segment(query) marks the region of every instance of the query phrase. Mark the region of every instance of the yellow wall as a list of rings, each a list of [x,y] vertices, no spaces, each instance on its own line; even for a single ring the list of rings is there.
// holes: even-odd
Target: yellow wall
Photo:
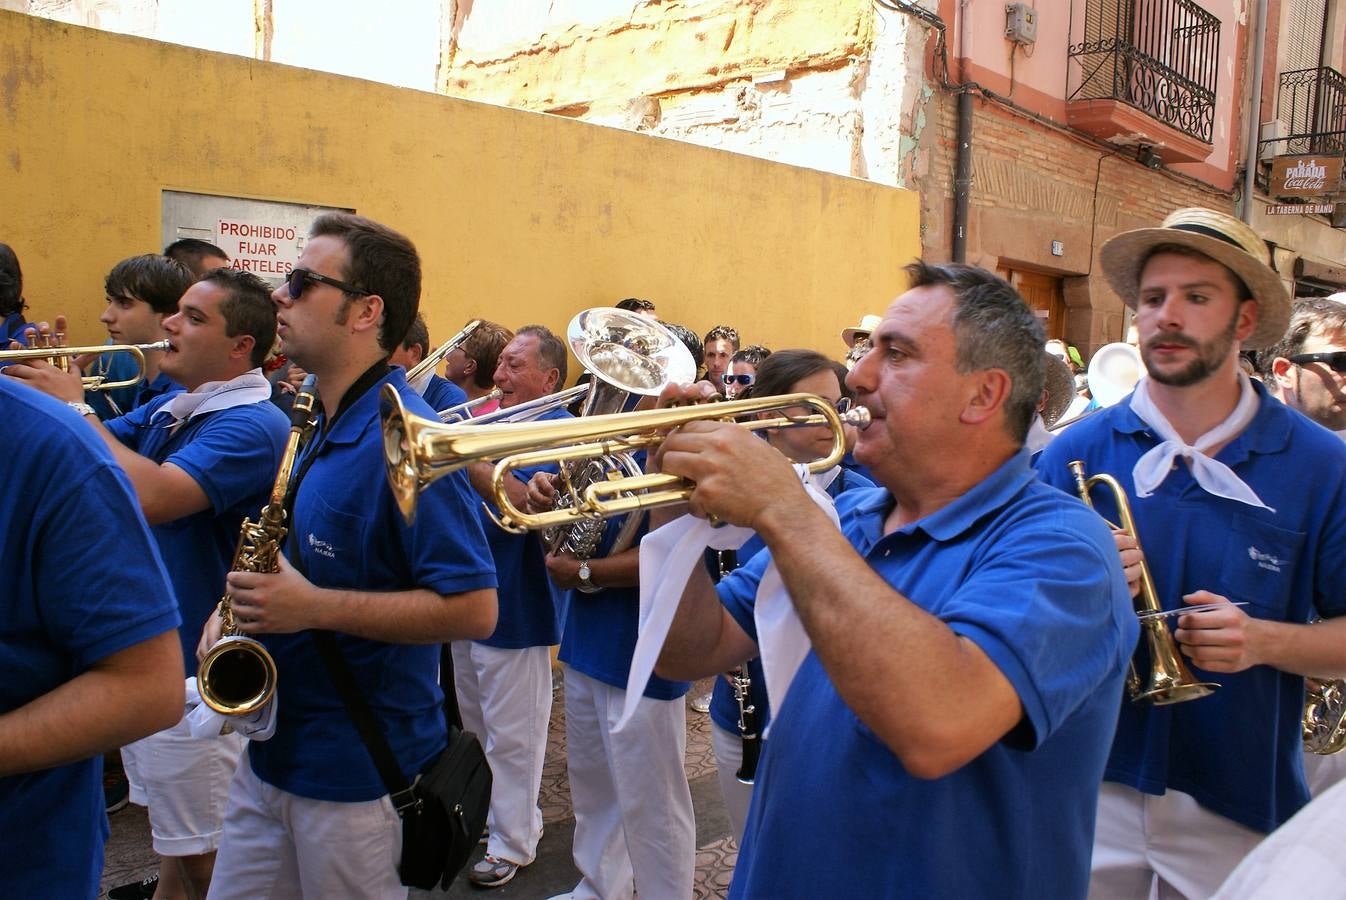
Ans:
[[[159,250],[161,190],[167,189],[353,208],[409,234],[422,252],[426,277],[423,304],[433,337],[444,340],[469,317],[482,316],[513,326],[535,321],[561,329],[576,310],[633,295],[655,299],[663,316],[702,333],[718,321],[736,325],[748,340],[778,347],[803,345],[840,353],[839,332],[865,312],[877,312],[904,284],[900,267],[919,252],[917,197],[911,192],[613,129],[71,26],[0,11],[0,240],[15,246],[25,271],[26,294],[36,318],[67,313],[76,342],[101,342],[102,276],[121,257]]]

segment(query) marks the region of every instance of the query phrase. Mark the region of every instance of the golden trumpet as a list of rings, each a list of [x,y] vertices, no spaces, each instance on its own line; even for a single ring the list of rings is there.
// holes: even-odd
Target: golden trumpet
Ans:
[[[1167,705],[1206,697],[1220,686],[1216,683],[1199,681],[1192,673],[1183,660],[1175,639],[1161,617],[1149,616],[1141,619],[1141,631],[1148,644],[1151,667],[1148,679],[1142,684],[1133,657],[1126,682],[1132,701]],[[1083,460],[1075,460],[1068,464],[1081,499],[1092,508],[1091,490],[1096,485],[1103,485],[1113,495],[1121,530],[1140,542],[1127,495],[1119,482],[1110,474],[1100,473],[1086,477]],[[1147,562],[1142,558],[1140,565],[1140,590],[1137,599],[1137,614],[1162,612],[1162,607]],[[1115,530],[1119,527],[1104,519],[1105,523]]]
[[[92,354],[102,354],[123,352],[130,353],[139,365],[134,377],[112,382],[99,375],[84,375],[81,380],[86,391],[104,391],[137,385],[145,376],[146,366],[144,353],[149,352],[161,352],[170,349],[167,340],[145,344],[118,344],[75,347],[59,346],[36,346],[24,349],[0,351],[0,364],[37,359],[44,359],[63,369],[68,370],[68,360],[73,357]]]
[[[381,398],[386,472],[397,503],[408,523],[413,520],[419,491],[439,478],[475,462],[499,460],[494,470],[495,499],[501,527],[514,532],[571,524],[585,519],[602,518],[685,501],[695,485],[673,474],[647,474],[595,483],[571,497],[572,506],[534,514],[515,508],[504,491],[504,480],[513,469],[548,462],[564,462],[657,448],[668,430],[695,421],[731,421],[741,417],[780,411],[771,418],[754,418],[740,424],[753,431],[771,428],[828,425],[834,434],[831,452],[807,466],[812,473],[835,467],[845,454],[845,424],[864,428],[870,421],[868,410],[861,407],[842,413],[821,396],[796,394],[568,419],[486,426],[450,425],[407,413],[396,390],[386,385]],[[801,406],[816,410],[812,415],[795,415],[788,411]]]

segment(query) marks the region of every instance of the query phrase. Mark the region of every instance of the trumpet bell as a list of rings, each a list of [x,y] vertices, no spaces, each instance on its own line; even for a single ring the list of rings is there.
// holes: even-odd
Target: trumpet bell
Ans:
[[[230,635],[222,638],[213,646],[202,660],[198,669],[198,691],[203,702],[217,712],[227,715],[249,714],[264,706],[274,694],[277,680],[276,666],[269,652],[257,640],[241,635]]]

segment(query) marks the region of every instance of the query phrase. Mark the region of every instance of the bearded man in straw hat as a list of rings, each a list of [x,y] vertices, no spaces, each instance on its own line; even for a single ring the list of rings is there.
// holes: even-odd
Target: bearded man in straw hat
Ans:
[[[1103,898],[1144,897],[1209,897],[1248,850],[1307,803],[1300,730],[1305,675],[1336,678],[1346,673],[1346,618],[1309,626],[1312,620],[1346,614],[1346,448],[1339,439],[1267,395],[1238,365],[1238,351],[1276,344],[1287,326],[1290,302],[1262,240],[1240,221],[1208,209],[1180,209],[1160,226],[1121,233],[1102,247],[1101,264],[1112,288],[1134,309],[1147,374],[1127,399],[1070,429],[1043,452],[1037,465],[1042,479],[1074,492],[1069,462],[1082,459],[1087,474],[1111,473],[1128,497],[1161,607],[1193,609],[1176,617],[1174,636],[1197,681],[1215,685],[1211,695],[1170,705],[1124,700],[1100,798],[1089,896]],[[1130,582],[1138,583],[1140,551],[1127,537],[1117,538]],[[1116,503],[1097,490],[1092,497],[1101,514],[1117,522]],[[1144,645],[1134,661],[1143,684],[1152,667]]]

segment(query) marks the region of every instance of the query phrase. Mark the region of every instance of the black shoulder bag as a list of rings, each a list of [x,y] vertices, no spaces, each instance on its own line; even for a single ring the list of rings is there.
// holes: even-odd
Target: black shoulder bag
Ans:
[[[355,726],[374,763],[403,824],[403,843],[398,871],[402,884],[428,890],[439,884],[445,891],[463,868],[476,845],[487,818],[493,778],[477,736],[449,723],[447,748],[416,777],[409,785],[332,632],[316,631],[312,634],[324,663]]]

